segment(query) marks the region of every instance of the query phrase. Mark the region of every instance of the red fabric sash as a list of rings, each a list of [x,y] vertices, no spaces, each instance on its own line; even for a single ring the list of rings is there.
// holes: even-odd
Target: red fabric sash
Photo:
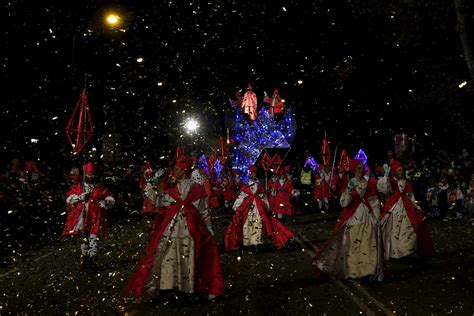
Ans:
[[[195,292],[198,294],[207,294],[220,295],[224,293],[224,284],[220,261],[220,257],[215,239],[208,230],[199,211],[190,203],[206,196],[204,189],[198,184],[193,184],[187,196],[184,200],[180,199],[180,194],[176,185],[165,190],[176,202],[157,216],[155,229],[152,234],[144,255],[140,261],[136,271],[132,276],[128,283],[127,292],[130,296],[143,296],[148,294],[143,291],[144,286],[147,281],[153,265],[156,251],[159,245],[164,232],[178,211],[182,209],[186,218],[189,232],[194,241],[195,249]]]

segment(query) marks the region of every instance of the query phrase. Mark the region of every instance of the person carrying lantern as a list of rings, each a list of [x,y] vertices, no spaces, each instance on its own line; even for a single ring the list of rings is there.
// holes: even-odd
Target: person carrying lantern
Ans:
[[[68,215],[61,235],[78,235],[83,237],[84,239],[81,245],[81,252],[83,260],[83,268],[94,271],[98,270],[97,269],[98,239],[106,235],[106,225],[105,218],[106,210],[110,209],[115,205],[115,200],[108,188],[97,179],[96,165],[90,162],[85,164],[83,169],[84,175],[84,182],[73,183],[67,193],[66,203],[68,208]]]

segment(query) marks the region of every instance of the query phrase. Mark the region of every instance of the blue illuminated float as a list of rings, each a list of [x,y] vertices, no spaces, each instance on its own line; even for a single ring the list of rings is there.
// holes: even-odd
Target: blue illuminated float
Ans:
[[[270,117],[267,108],[261,108],[255,121],[250,122],[244,118],[239,109],[235,109],[235,120],[232,128],[233,134],[232,136],[234,145],[231,149],[231,156],[234,169],[240,170],[241,177],[246,180],[248,167],[255,164],[259,158],[266,149],[283,148],[290,150],[297,128],[292,109],[288,107],[283,117],[278,122]]]

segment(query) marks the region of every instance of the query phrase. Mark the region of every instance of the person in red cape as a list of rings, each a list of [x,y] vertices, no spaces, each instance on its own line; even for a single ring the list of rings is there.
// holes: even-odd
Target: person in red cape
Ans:
[[[317,203],[318,207],[320,211],[329,209],[329,199],[331,198],[331,194],[330,187],[327,181],[326,180],[325,172],[323,171],[322,170],[321,175],[316,173],[315,178],[315,180],[313,192],[313,198]]]
[[[277,216],[280,220],[283,219],[283,216],[289,216],[294,215],[294,209],[291,197],[297,193],[287,175],[288,167],[281,167],[276,173],[278,177],[269,183],[270,194],[272,198],[271,209],[272,213],[277,214]]]
[[[224,207],[230,209],[236,199],[239,188],[239,180],[234,172],[230,169],[228,169],[225,174],[225,175],[222,180],[223,195],[224,201]]]
[[[284,113],[284,103],[279,94],[279,90],[275,87],[272,98],[271,96],[265,95],[263,102],[269,103],[269,107],[268,111],[269,115],[271,118],[275,118],[276,121],[278,121]]]
[[[393,160],[390,166],[391,177],[384,177],[378,180],[378,187],[380,191],[387,195],[384,207],[381,216],[381,224],[383,237],[384,251],[384,259],[388,260],[391,258],[402,258],[417,253],[421,255],[425,255],[434,252],[434,247],[426,220],[421,210],[417,205],[413,193],[412,183],[404,178],[404,169],[401,163],[397,160]]]
[[[327,241],[321,246],[315,257],[314,262],[318,269],[316,275],[320,276],[324,273],[340,279],[365,277],[379,281],[383,281],[382,258],[382,243],[378,220],[374,215],[373,207],[378,205],[378,194],[373,195],[377,190],[374,183],[364,179],[364,169],[361,160],[353,160],[350,165],[350,170],[355,175],[349,182],[340,199],[340,203],[343,208],[335,227]]]
[[[331,181],[331,189],[335,197],[335,198],[340,199],[341,196],[347,186],[348,182],[348,175],[342,166],[338,166],[337,169],[337,174],[333,175],[333,177]]]
[[[225,248],[227,251],[238,250],[242,245],[247,246],[254,246],[256,251],[258,251],[258,245],[263,244],[264,231],[270,237],[277,248],[280,249],[285,245],[287,241],[293,237],[291,230],[275,218],[268,214],[269,203],[264,196],[265,189],[259,182],[256,175],[257,170],[257,166],[249,166],[250,178],[248,184],[242,184],[239,194],[233,206],[235,213],[231,221],[226,229],[224,238]]]
[[[106,236],[106,228],[105,217],[106,211],[114,206],[115,200],[111,193],[105,185],[97,181],[96,174],[96,166],[90,162],[85,164],[83,169],[84,175],[84,182],[73,183],[67,193],[66,201],[68,213],[67,218],[61,235],[81,235],[85,237],[84,241],[81,245],[81,252],[83,259],[83,267],[87,269],[96,270],[97,266],[98,238]]]
[[[171,183],[165,188],[158,192],[157,207],[164,207],[164,211],[157,214],[156,223],[143,257],[141,259],[136,270],[128,282],[127,293],[131,296],[153,296],[164,290],[177,290],[184,293],[202,295],[206,295],[211,299],[216,296],[224,293],[224,284],[220,261],[220,257],[215,239],[206,227],[200,211],[204,211],[206,194],[203,187],[189,178],[192,164],[191,159],[181,155],[176,161],[174,168],[175,183]]]

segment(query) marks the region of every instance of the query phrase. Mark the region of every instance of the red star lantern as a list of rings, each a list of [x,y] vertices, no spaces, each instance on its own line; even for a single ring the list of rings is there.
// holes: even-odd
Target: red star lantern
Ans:
[[[264,155],[261,160],[260,163],[264,170],[267,171],[269,168],[271,164],[271,160],[269,156],[268,156],[266,152],[265,151]]]
[[[324,167],[325,166],[327,166],[331,158],[331,152],[328,141],[326,137],[324,137],[322,142],[321,153],[320,151],[322,158]]]
[[[345,149],[343,149],[342,153],[340,158],[339,165],[343,167],[345,171],[349,171],[349,168],[351,160],[347,155]]]
[[[86,88],[84,88],[77,103],[73,110],[73,112],[66,127],[66,133],[69,141],[73,149],[73,154],[79,154],[85,147],[91,138],[93,133],[93,126],[88,101],[87,95]]]

